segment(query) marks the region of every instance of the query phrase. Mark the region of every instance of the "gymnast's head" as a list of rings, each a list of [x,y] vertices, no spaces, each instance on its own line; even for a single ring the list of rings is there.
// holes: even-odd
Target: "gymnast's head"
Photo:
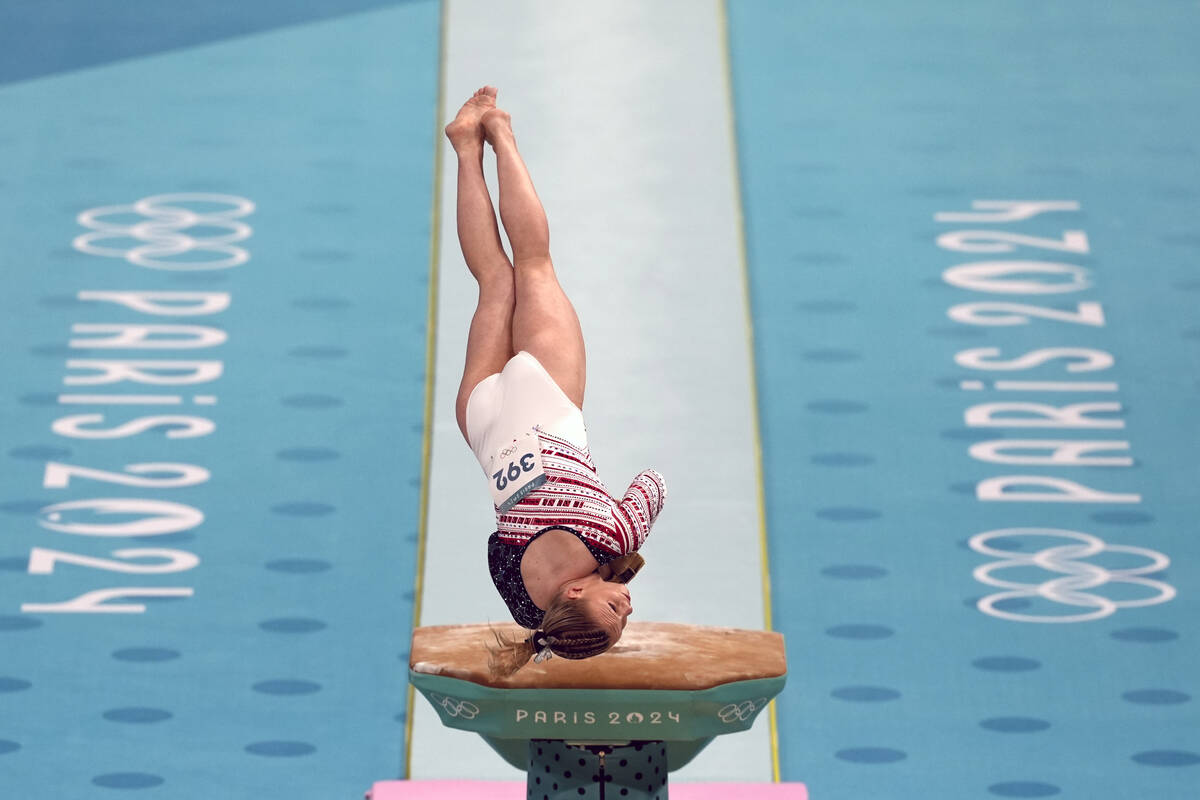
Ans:
[[[506,677],[512,675],[532,659],[538,660],[554,656],[570,659],[583,659],[598,655],[610,649],[620,638],[632,610],[630,594],[626,584],[606,581],[597,572],[565,583],[546,610],[540,629],[529,631],[523,639],[495,632],[496,646],[490,648],[489,669],[495,677]]]

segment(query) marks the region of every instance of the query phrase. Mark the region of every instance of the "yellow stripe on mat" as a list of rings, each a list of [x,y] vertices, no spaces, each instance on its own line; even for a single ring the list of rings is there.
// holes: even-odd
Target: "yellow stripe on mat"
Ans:
[[[414,583],[413,629],[419,627],[421,622],[428,514],[433,421],[433,406],[436,366],[436,342],[440,256],[441,210],[441,177],[444,147],[441,119],[445,90],[446,21],[448,0],[441,3],[439,30],[438,90],[434,115],[434,162],[430,238],[430,259],[426,338],[427,336],[424,405],[424,422],[418,528],[417,562]],[[406,780],[410,778],[415,694],[414,688],[410,682],[407,687],[403,776]]]
[[[755,343],[744,220],[735,112],[731,51],[726,0],[719,0],[719,22],[722,33],[722,51],[725,68],[728,123],[735,191],[737,195],[735,204],[739,259],[743,278],[743,295],[746,325],[747,359],[750,370],[749,382],[754,442],[755,476],[757,493],[758,528],[765,629],[772,630],[771,586],[765,505],[765,491],[763,471],[762,444],[755,357]],[[780,782],[780,761],[776,704],[773,700],[769,705],[770,739],[773,781]]]

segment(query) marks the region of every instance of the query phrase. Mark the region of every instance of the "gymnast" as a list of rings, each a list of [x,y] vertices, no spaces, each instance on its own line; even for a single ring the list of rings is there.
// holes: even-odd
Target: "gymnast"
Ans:
[[[638,553],[667,495],[663,477],[650,469],[638,474],[620,501],[609,495],[591,460],[582,413],[585,382],[585,347],[578,317],[557,279],[550,255],[548,222],[514,138],[509,114],[496,107],[497,89],[484,86],[469,99],[444,130],[457,156],[457,232],[465,261],[480,290],[469,330],[464,372],[456,400],[456,421],[489,481],[498,524],[487,545],[490,576],[516,621],[531,632],[523,640],[496,633],[497,645],[491,649],[490,667],[496,676],[512,675],[533,657],[538,663],[554,655],[570,659],[588,658],[608,650],[619,639],[633,609],[627,584],[643,563]],[[482,166],[485,141],[496,155],[500,216],[512,250],[511,262],[503,247]]]

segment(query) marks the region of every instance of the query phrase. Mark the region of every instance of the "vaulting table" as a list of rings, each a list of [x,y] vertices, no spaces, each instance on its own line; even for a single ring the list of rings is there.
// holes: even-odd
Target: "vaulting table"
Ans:
[[[540,664],[531,662],[509,679],[492,679],[487,668],[487,645],[495,640],[488,624],[422,627],[413,632],[409,680],[431,703],[445,726],[477,732],[510,764],[527,772],[528,797],[538,800],[593,798],[667,798],[667,772],[686,765],[716,736],[749,729],[760,712],[782,690],[787,676],[783,636],[777,633],[670,623],[630,622],[618,644],[602,656],[576,661],[554,657]],[[527,635],[525,630],[509,623],[494,628],[516,635]]]

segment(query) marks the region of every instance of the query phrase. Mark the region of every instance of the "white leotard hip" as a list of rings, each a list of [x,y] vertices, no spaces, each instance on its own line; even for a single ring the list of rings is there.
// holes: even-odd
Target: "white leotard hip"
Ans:
[[[567,396],[537,359],[527,351],[520,351],[507,362],[501,372],[486,377],[475,386],[469,397],[466,410],[467,437],[471,448],[486,474],[492,456],[515,439],[525,436],[536,426],[553,435],[567,440],[581,450],[587,450],[587,437],[582,412]]]

